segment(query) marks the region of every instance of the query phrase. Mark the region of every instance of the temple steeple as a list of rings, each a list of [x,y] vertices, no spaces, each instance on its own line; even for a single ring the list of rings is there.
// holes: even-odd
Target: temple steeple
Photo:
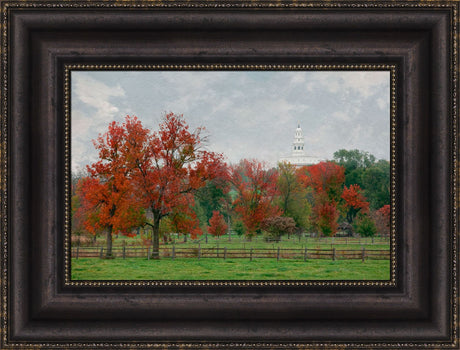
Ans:
[[[292,149],[293,155],[303,155],[304,153],[304,139],[302,130],[299,123],[297,128],[295,132],[294,139],[292,146],[293,147]]]
[[[286,162],[298,167],[308,165],[316,164],[320,162],[322,158],[317,157],[309,155],[305,152],[304,148],[305,144],[305,140],[303,134],[303,132],[300,126],[300,121],[295,131],[294,138],[291,149],[291,154],[287,156],[279,158],[281,162]]]

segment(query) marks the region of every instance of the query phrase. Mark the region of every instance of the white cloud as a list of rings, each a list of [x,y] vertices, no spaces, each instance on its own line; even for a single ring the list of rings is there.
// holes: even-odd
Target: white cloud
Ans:
[[[90,73],[80,72],[71,74],[72,87],[71,89],[72,97],[71,120],[72,148],[71,166],[73,171],[83,170],[85,165],[95,161],[97,156],[91,140],[97,137],[98,134],[104,132],[109,122],[115,119],[120,110],[115,104],[122,102],[111,102],[111,98],[117,98],[125,96],[125,92],[120,85],[110,86],[90,76]]]
[[[296,125],[300,122],[305,133],[307,153],[324,158],[331,158],[334,151],[343,148],[358,148],[372,153],[379,157],[388,158],[389,140],[389,74],[382,72],[317,71],[313,72],[196,72],[107,72],[76,72],[72,74],[72,169],[96,160],[97,155],[91,142],[98,134],[106,131],[108,123],[113,120],[122,121],[126,114],[137,115],[146,127],[156,128],[164,112],[183,113],[191,128],[205,126],[209,135],[209,149],[224,153],[229,162],[236,162],[242,158],[253,158],[264,159],[274,165],[280,157],[289,153]]]
[[[338,93],[357,93],[366,98],[372,96],[379,88],[387,86],[389,82],[390,73],[386,71],[328,71],[326,72],[318,72],[313,76],[316,78],[316,82],[333,94]]]
[[[119,112],[119,108],[109,101],[113,97],[125,96],[125,92],[120,85],[113,86],[109,86],[87,75],[77,74],[73,73],[72,76],[72,92],[77,99],[87,106],[95,108],[97,117],[104,120],[109,120],[115,116]]]

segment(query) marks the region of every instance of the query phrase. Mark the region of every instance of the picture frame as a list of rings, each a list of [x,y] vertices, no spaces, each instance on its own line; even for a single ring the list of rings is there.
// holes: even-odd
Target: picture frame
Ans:
[[[458,294],[458,2],[375,1],[298,1],[294,2],[242,1],[24,1],[2,0],[1,171],[2,282],[1,348],[249,348],[272,349],[295,348],[430,348],[454,349],[459,347]],[[73,65],[86,68],[140,69],[149,66],[165,69],[219,69],[235,66],[259,69],[314,66],[320,69],[382,65],[394,67],[395,120],[393,134],[392,234],[394,254],[392,284],[360,281],[262,282],[150,281],[110,281],[73,283],[66,278],[68,243],[63,233],[69,221],[69,174],[70,120],[66,69]]]

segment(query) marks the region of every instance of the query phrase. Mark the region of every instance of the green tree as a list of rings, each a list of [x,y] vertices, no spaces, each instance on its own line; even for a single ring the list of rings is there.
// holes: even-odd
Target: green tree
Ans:
[[[390,163],[386,160],[378,160],[377,162],[375,157],[369,153],[355,149],[356,150],[348,150],[342,149],[334,153],[334,161],[345,168],[345,186],[355,185],[359,185],[362,189],[365,196],[369,201],[371,209],[375,210],[380,208],[385,205],[390,203]]]
[[[369,237],[374,236],[377,232],[377,228],[375,223],[372,219],[368,214],[360,214],[354,222],[353,225],[354,230],[362,236],[365,237]]]
[[[231,214],[230,212],[232,199],[229,193],[229,184],[228,179],[222,177],[207,181],[206,185],[196,191],[195,196],[195,211],[200,222],[200,226],[204,232],[207,232],[207,224],[213,215],[214,210],[220,212],[223,216],[227,224],[229,223]]]
[[[369,200],[371,209],[376,210],[390,203],[390,163],[385,160],[380,160],[365,170],[362,175],[362,182],[365,196]]]
[[[365,169],[369,167],[375,163],[376,159],[373,155],[367,152],[358,150],[359,149],[350,150],[340,149],[334,153],[333,158],[335,162],[345,168],[345,186],[349,186],[353,184],[358,184],[362,188],[364,188],[362,181],[362,175]]]
[[[348,170],[352,170],[358,168],[366,168],[373,164],[376,160],[375,156],[374,156],[368,152],[357,150],[359,149],[349,150],[341,149],[336,151],[333,156],[335,161],[341,166],[345,167],[345,173]]]
[[[235,220],[233,221],[233,225],[232,227],[234,232],[239,236],[245,235],[247,231],[247,230],[244,224],[241,220]]]
[[[308,196],[311,191],[311,188],[307,188],[300,183],[296,171],[296,167],[288,163],[278,163],[278,169],[279,175],[277,184],[279,193],[278,205],[283,211],[283,216],[292,218],[298,227],[305,229],[310,229],[311,204]]]

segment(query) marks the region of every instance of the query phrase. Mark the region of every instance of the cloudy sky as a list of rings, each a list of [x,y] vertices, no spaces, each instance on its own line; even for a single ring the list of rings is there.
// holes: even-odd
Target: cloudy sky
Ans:
[[[296,127],[299,122],[305,135],[305,148],[306,154],[332,160],[333,153],[339,149],[358,149],[370,152],[378,158],[389,159],[390,147],[390,73],[386,71],[308,71],[300,72],[252,71],[188,71],[73,71],[71,75],[71,99],[72,171],[78,171],[98,158],[91,141],[106,131],[109,123],[114,120],[122,122],[126,115],[136,115],[147,128],[156,129],[162,117],[167,111],[183,115],[191,127],[204,126],[209,137],[208,149],[223,153],[231,164],[243,158],[256,158],[274,165],[280,157],[289,155]]]

